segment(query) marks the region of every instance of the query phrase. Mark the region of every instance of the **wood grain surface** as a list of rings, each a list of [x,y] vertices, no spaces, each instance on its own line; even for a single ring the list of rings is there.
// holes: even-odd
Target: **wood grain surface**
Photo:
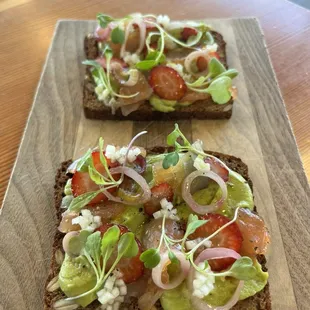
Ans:
[[[57,25],[54,39],[41,78],[3,206],[0,221],[0,309],[41,309],[44,283],[49,265],[56,218],[53,206],[53,188],[55,172],[63,160],[79,157],[88,147],[95,146],[100,135],[109,143],[126,144],[135,132],[145,129],[149,131],[148,135],[140,139],[139,144],[148,147],[164,143],[166,134],[173,129],[173,123],[165,122],[105,122],[86,119],[81,108],[84,68],[80,64],[84,56],[82,47],[83,37],[95,27],[95,21],[60,21]],[[231,19],[209,21],[213,26],[223,34],[228,44],[228,63],[240,71],[240,75],[236,81],[239,93],[232,119],[220,121],[182,121],[179,126],[190,137],[203,139],[206,148],[241,157],[248,165],[254,185],[255,202],[260,213],[265,219],[272,235],[272,245],[267,256],[268,261],[273,309],[306,309],[310,303],[310,260],[307,250],[310,244],[309,221],[310,217],[309,202],[310,192],[285,109],[268,57],[262,33],[255,18],[235,20]]]
[[[310,179],[310,90],[309,83],[310,61],[310,12],[285,0],[231,0],[171,0],[168,5],[166,0],[134,0],[65,0],[1,0],[0,5],[0,64],[2,76],[0,80],[1,96],[0,105],[1,109],[0,118],[0,201],[2,201],[16,156],[36,88],[57,20],[62,18],[85,19],[93,19],[97,12],[103,12],[116,16],[124,16],[130,12],[139,11],[146,13],[167,13],[174,19],[196,19],[224,17],[258,16],[265,33],[267,44],[296,138],[307,175]]]

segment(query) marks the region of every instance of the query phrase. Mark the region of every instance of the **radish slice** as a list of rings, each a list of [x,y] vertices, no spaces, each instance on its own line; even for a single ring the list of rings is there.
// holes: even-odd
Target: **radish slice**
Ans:
[[[114,168],[110,169],[110,172],[112,175],[116,174],[123,173],[134,180],[138,185],[142,188],[143,194],[137,197],[134,201],[128,202],[118,197],[116,197],[111,194],[107,191],[103,192],[109,200],[117,202],[128,205],[131,205],[142,204],[148,201],[151,197],[151,192],[149,187],[145,179],[133,169],[128,167],[122,166],[121,166]]]
[[[172,289],[180,285],[186,277],[188,274],[190,267],[190,263],[186,258],[184,254],[179,251],[175,250],[172,250],[172,251],[178,259],[180,263],[180,271],[178,275],[172,282],[167,283],[163,283],[162,280],[162,273],[165,268],[166,268],[170,261],[169,257],[168,256],[168,252],[166,252],[161,256],[161,260],[160,263],[156,267],[152,269],[152,277],[155,284],[159,287],[163,289]]]
[[[196,73],[192,71],[191,66],[194,60],[195,60],[195,63],[199,57],[201,57],[205,58],[208,63],[210,59],[210,58],[208,54],[208,51],[204,50],[198,50],[200,51],[195,51],[189,54],[185,59],[184,66],[188,73],[195,75],[199,75],[203,76],[207,75],[208,71],[208,69],[198,73],[196,71]]]
[[[136,17],[127,25],[125,33],[125,38],[124,42],[121,47],[120,54],[121,58],[123,58],[125,57],[126,49],[126,45],[129,35],[134,24],[135,24],[138,26],[140,34],[140,39],[139,46],[135,53],[138,54],[140,54],[144,47],[145,42],[146,30],[146,26],[143,20],[140,17]]]
[[[199,214],[204,214],[213,212],[217,210],[223,203],[227,197],[227,187],[225,183],[221,177],[215,173],[211,171],[203,170],[198,170],[193,172],[185,178],[182,188],[182,196],[185,201],[193,211]],[[196,203],[191,193],[191,184],[196,178],[201,177],[207,177],[215,181],[220,187],[222,191],[222,196],[220,200],[213,204],[207,205],[201,205]]]
[[[243,287],[244,281],[240,281],[233,295],[229,301],[223,306],[213,307],[209,305],[203,300],[195,296],[191,295],[191,301],[193,306],[195,310],[226,310],[230,309],[237,303],[239,299],[240,293]],[[225,248],[208,248],[201,252],[197,258],[196,257],[195,264],[197,265],[202,262],[206,260],[214,259],[218,259],[230,257],[237,259],[241,257],[238,253],[231,249]],[[187,285],[191,293],[193,290],[193,283],[195,272],[195,270],[192,266],[187,279]]]

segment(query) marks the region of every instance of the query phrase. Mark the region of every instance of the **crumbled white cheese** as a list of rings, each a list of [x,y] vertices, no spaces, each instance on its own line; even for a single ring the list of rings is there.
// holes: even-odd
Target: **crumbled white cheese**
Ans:
[[[200,155],[196,157],[194,161],[194,166],[197,170],[201,170],[210,171],[210,165],[209,163],[205,163],[202,157]]]
[[[169,26],[170,22],[170,18],[166,15],[158,15],[156,21],[157,23],[162,25],[164,27],[162,28],[167,28]]]
[[[128,149],[127,147],[123,147],[119,149],[112,145],[107,145],[105,155],[108,159],[110,159],[112,163],[116,162],[116,161],[120,163],[121,164],[123,164],[125,160],[126,153]],[[127,158],[128,162],[132,163],[133,162],[136,160],[137,156],[141,154],[141,150],[139,148],[135,147],[129,150]]]
[[[133,66],[137,63],[141,61],[140,56],[134,53],[135,54],[131,54],[127,52],[124,57],[125,58],[123,58],[126,63],[130,65],[128,66]]]
[[[215,44],[207,45],[205,49],[209,52],[216,52],[218,48],[218,44],[217,43],[213,43]]]
[[[177,209],[173,209],[173,205],[170,201],[169,203],[166,198],[165,198],[160,201],[161,206],[161,210],[158,211],[153,214],[153,217],[156,219],[163,217],[165,214],[166,218],[168,218],[173,220],[177,220],[181,219],[177,216]]]
[[[82,230],[87,230],[91,232],[92,232],[97,228],[101,226],[101,217],[99,216],[93,216],[90,210],[86,209],[82,209],[84,210],[81,210],[81,215],[77,217],[72,219],[72,224],[78,224],[80,225]]]
[[[98,300],[102,305],[101,308],[102,309],[110,310],[109,309],[115,310],[119,310],[120,304],[124,301],[124,297],[127,293],[127,289],[126,285],[123,280],[119,278],[119,274],[115,271],[106,281],[103,288],[97,292]]]
[[[190,240],[186,241],[185,244],[187,250],[191,250],[199,243],[204,239],[200,238],[196,238],[198,239]],[[212,246],[212,242],[209,240],[205,240],[203,243],[204,246],[208,248],[210,248]]]
[[[109,90],[105,88],[106,87],[102,84],[99,85],[95,87],[95,92],[97,95],[98,100],[101,101],[106,101],[106,100],[110,94]]]
[[[214,275],[206,275],[201,273],[195,270],[195,274],[193,282],[193,289],[194,287],[193,295],[201,299],[208,295],[214,289],[215,277]],[[206,269],[203,261],[202,263],[198,264],[198,267],[211,274],[211,270],[209,266]]]
[[[183,65],[181,64],[177,64],[172,62],[168,62],[170,63],[167,63],[167,66],[172,68],[178,72],[182,77],[183,74]]]
[[[202,141],[198,139],[198,140],[195,141],[192,145],[193,149],[194,148],[198,151],[203,152],[204,148],[203,146],[203,142]]]
[[[184,73],[184,68],[182,64],[178,64],[171,62],[170,62],[165,65],[169,67],[170,67],[177,71],[182,77],[185,81],[190,82],[192,78],[193,77],[189,74]]]

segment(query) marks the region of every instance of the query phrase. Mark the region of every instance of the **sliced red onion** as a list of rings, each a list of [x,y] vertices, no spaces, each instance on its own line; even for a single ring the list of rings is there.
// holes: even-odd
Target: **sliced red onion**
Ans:
[[[172,289],[180,285],[186,277],[188,274],[190,267],[190,263],[182,252],[176,250],[172,250],[172,251],[178,259],[180,263],[180,271],[178,275],[173,281],[166,284],[162,282],[162,274],[163,270],[167,267],[167,265],[170,261],[169,257],[168,256],[168,252],[166,252],[161,256],[161,260],[159,264],[159,265],[152,269],[152,277],[155,284],[159,287],[163,289]]]
[[[146,32],[146,26],[144,22],[141,18],[137,16],[130,21],[126,27],[125,34],[125,38],[124,42],[121,47],[120,54],[121,58],[124,58],[125,56],[126,50],[126,46],[127,42],[131,29],[135,23],[138,26],[140,34],[140,39],[139,46],[135,53],[138,54],[140,54],[144,47]]]
[[[134,180],[138,185],[142,188],[143,194],[138,197],[135,201],[131,202],[124,201],[123,199],[114,196],[107,191],[103,192],[109,200],[117,202],[128,205],[142,204],[146,202],[150,199],[151,195],[151,192],[149,187],[145,179],[133,169],[128,167],[122,166],[121,166],[114,168],[110,169],[110,173],[113,175],[116,174],[123,173]]]
[[[63,248],[66,253],[69,253],[69,241],[70,241],[72,237],[79,235],[79,232],[77,231],[71,231],[73,232],[68,232],[64,237],[62,243]]]
[[[199,75],[203,76],[207,74],[208,73],[208,69],[198,73],[193,72],[191,68],[192,63],[195,59],[197,62],[198,57],[202,57],[205,58],[209,63],[210,58],[207,51],[205,50],[198,50],[200,51],[195,51],[189,54],[185,59],[184,66],[188,73],[195,75]]]
[[[215,157],[206,157],[205,159],[204,157],[204,162],[209,163],[211,168],[211,171],[215,172],[218,175],[225,181],[223,182],[227,182],[229,178],[229,172],[228,168],[223,165],[222,162]]]
[[[195,212],[199,214],[204,214],[213,212],[217,210],[223,203],[227,197],[227,187],[225,183],[221,177],[215,173],[211,171],[203,170],[196,170],[186,177],[183,182],[182,189],[182,196],[185,201],[191,209]],[[215,181],[220,187],[222,191],[222,198],[213,204],[207,205],[201,205],[196,202],[195,201],[191,193],[191,184],[196,178],[201,177],[207,177]]]
[[[239,299],[240,293],[243,287],[244,281],[240,281],[233,295],[229,301],[223,306],[213,307],[207,304],[204,300],[197,297],[191,294],[191,301],[193,306],[195,310],[226,310],[230,309],[237,303]],[[218,259],[230,257],[233,258],[238,259],[241,257],[240,254],[231,249],[225,248],[208,248],[201,252],[195,261],[196,265],[207,260],[214,259]],[[187,285],[190,292],[193,292],[193,283],[195,272],[195,268],[191,267],[187,281]]]

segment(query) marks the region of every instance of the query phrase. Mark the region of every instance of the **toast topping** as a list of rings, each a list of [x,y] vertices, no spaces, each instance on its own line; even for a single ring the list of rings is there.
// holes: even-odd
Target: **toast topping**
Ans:
[[[130,112],[139,108],[138,102],[150,99],[153,93],[163,100],[174,100],[178,102],[189,93],[203,94],[212,97],[215,104],[225,104],[237,93],[232,86],[232,79],[239,73],[233,69],[227,70],[223,64],[225,60],[225,54],[218,54],[218,46],[213,37],[211,28],[203,22],[171,22],[167,15],[153,15],[131,14],[119,20],[107,15],[97,14],[98,26],[95,33],[98,44],[99,55],[96,60],[85,60],[84,64],[90,66],[91,75],[96,86],[95,90],[98,100],[103,102],[106,106],[111,107],[113,114],[117,108],[129,105],[134,105]],[[149,87],[134,88],[140,81],[136,78],[131,80],[131,70],[138,70],[149,82]],[[182,100],[189,105],[200,99],[189,95],[187,100]],[[175,109],[166,109],[152,104],[154,109],[163,112],[171,112]],[[125,84],[129,88],[126,92],[121,91]],[[176,108],[181,109],[183,105],[178,104]]]
[[[162,294],[161,302],[164,308],[169,310],[168,291],[178,294],[179,290],[185,291],[187,309],[215,309],[220,306],[224,309],[230,309],[242,298],[252,296],[266,285],[269,274],[262,272],[255,255],[265,253],[270,240],[268,232],[262,219],[253,212],[253,197],[251,189],[244,178],[224,163],[220,158],[205,152],[201,140],[191,144],[176,125],[175,130],[167,136],[167,144],[175,149],[167,153],[148,156],[142,148],[133,147],[133,143],[142,133],[137,135],[127,147],[120,148],[109,145],[104,149],[103,140],[99,139],[99,149],[89,151],[71,167],[72,181],[67,182],[65,194],[75,196],[64,213],[60,231],[64,233],[63,238],[63,247],[65,254],[58,278],[48,288],[57,290],[58,286],[67,297],[66,301],[85,307],[96,300],[106,309],[118,309],[132,293],[138,297],[143,310],[153,305]],[[188,183],[188,177],[193,180]]]

